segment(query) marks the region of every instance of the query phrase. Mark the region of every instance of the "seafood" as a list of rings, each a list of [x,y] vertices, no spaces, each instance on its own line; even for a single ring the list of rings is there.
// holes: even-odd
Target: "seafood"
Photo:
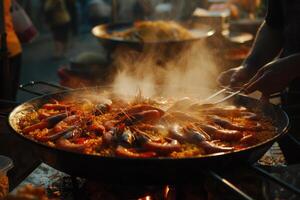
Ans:
[[[243,126],[234,124],[228,120],[224,119],[214,115],[215,116],[209,116],[213,121],[215,123],[219,125],[224,128],[234,130],[244,131],[248,130],[261,131],[263,129],[261,125],[257,123],[253,126]]]
[[[150,105],[140,104],[136,104],[138,105],[135,105],[125,110],[123,110],[119,113],[117,115],[118,117],[127,116],[128,116],[142,112],[148,111],[150,110],[154,110],[158,111],[161,116],[164,114],[164,111],[160,109]]]
[[[125,144],[126,146],[130,146],[134,144],[135,140],[135,135],[128,129],[129,130],[125,130],[121,135],[120,139],[121,143]]]
[[[171,112],[162,119],[165,120],[167,122],[171,122],[175,120],[178,121],[196,122],[199,122],[199,119],[183,112],[179,111],[174,111],[176,112]]]
[[[217,145],[212,142],[210,136],[203,132],[198,131],[190,127],[185,127],[183,128],[176,125],[171,129],[170,130],[170,136],[173,137],[177,138],[179,140],[183,143],[184,142],[194,144],[202,148],[203,148],[206,153],[213,153],[231,151],[235,149],[231,147],[227,147],[219,146]]]
[[[111,107],[111,105],[106,103],[100,103],[102,104],[97,104],[95,107],[94,114],[97,115],[101,115],[110,111]]]
[[[72,133],[75,128],[77,127],[73,126],[70,126],[72,127],[69,127],[65,130],[59,132],[51,135],[44,136],[38,139],[38,140],[43,142],[56,140],[60,138],[65,137],[65,139],[72,137],[73,133]]]
[[[68,105],[58,104],[60,103],[55,104],[47,103],[49,104],[45,104],[41,107],[48,110],[65,110],[69,108],[71,107]]]
[[[155,122],[159,120],[161,116],[160,112],[156,110],[148,110],[144,111],[132,114],[133,115],[126,116],[118,123],[123,123],[127,125],[132,125],[136,123],[151,123]]]
[[[152,139],[147,139],[145,143],[143,145],[144,148],[151,151],[162,153],[164,154],[165,153],[167,154],[175,151],[179,151],[181,150],[181,146],[179,142],[177,140],[169,139],[167,140],[169,141],[162,142],[158,142],[150,140]]]
[[[118,146],[116,149],[116,155],[122,157],[139,158],[146,158],[155,157],[156,155],[156,153],[154,152],[148,151],[150,152],[136,152],[138,151],[128,149],[121,146]]]
[[[216,127],[211,125],[201,124],[196,124],[212,138],[215,140],[220,140],[228,142],[239,141],[243,136],[242,132],[235,130],[219,129]]]
[[[44,144],[68,151],[104,156],[115,156],[132,158],[177,157],[188,155],[199,156],[223,152],[230,152],[254,145],[276,135],[276,131],[271,120],[256,111],[243,107],[205,104],[201,104],[199,100],[188,98],[166,100],[163,105],[154,100],[140,97],[132,100],[124,100],[113,94],[110,99],[97,96],[90,100],[86,98],[74,99],[53,100],[30,112],[20,119],[19,127],[23,135]]]
[[[38,123],[34,124],[30,126],[25,127],[22,131],[25,135],[26,134],[37,129],[50,128],[54,126],[54,125],[58,123],[62,120],[67,117],[67,114],[65,113],[61,114],[60,114],[53,116],[51,116],[43,120]]]
[[[71,126],[72,125],[74,125],[80,118],[79,116],[75,115],[70,115],[59,122],[53,127],[53,131],[55,132],[59,132],[64,130]]]
[[[56,141],[58,142],[56,143],[57,147],[65,150],[76,152],[83,152],[84,150],[87,146],[87,144],[77,144],[73,143],[68,140],[64,138],[62,138]]]

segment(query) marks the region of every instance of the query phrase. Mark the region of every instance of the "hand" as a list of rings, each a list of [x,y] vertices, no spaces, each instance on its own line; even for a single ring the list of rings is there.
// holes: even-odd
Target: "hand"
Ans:
[[[219,76],[217,80],[220,85],[225,86],[235,87],[239,87],[248,82],[255,73],[257,71],[253,69],[248,67],[243,66],[239,66],[241,67],[232,68],[226,71],[222,72]]]
[[[292,65],[286,62],[275,61],[266,65],[258,71],[254,77],[246,84],[244,85],[245,89],[245,93],[248,94],[253,92],[257,90],[261,92],[262,92],[262,98],[267,98],[272,94],[279,92],[285,89],[288,85],[296,76],[296,75],[293,69],[295,65]]]

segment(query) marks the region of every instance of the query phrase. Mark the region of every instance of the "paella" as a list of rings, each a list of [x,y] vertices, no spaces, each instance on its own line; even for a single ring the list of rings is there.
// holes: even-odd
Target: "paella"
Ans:
[[[170,157],[176,158],[205,156],[210,154],[231,152],[247,148],[263,142],[274,137],[278,133],[271,119],[263,114],[259,109],[251,108],[229,104],[215,105],[207,103],[203,104],[198,99],[188,98],[165,98],[161,97],[153,98],[145,98],[140,95],[127,99],[114,94],[80,96],[72,96],[61,99],[52,99],[38,107],[33,108],[22,115],[17,124],[20,134],[32,140],[52,147],[74,152],[103,156],[137,158]]]

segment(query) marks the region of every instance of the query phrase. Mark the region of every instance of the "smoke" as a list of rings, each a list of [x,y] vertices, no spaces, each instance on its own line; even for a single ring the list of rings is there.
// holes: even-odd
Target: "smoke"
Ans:
[[[148,47],[140,51],[136,51],[124,48],[119,49],[115,54],[115,60],[114,64],[118,70],[114,79],[113,86],[114,90],[117,94],[133,96],[137,94],[138,91],[141,91],[143,96],[150,97],[162,95],[163,96],[177,97],[190,96],[201,98],[204,98],[212,93],[209,88],[214,88],[216,85],[217,68],[210,50],[203,40],[189,44],[181,45],[175,44],[166,45],[162,46]]]

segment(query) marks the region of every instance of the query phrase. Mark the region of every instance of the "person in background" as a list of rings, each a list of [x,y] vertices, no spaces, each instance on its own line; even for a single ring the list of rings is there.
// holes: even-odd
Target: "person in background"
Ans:
[[[112,10],[111,5],[109,5],[106,1],[102,0],[90,0],[87,6],[88,13],[88,19],[89,23],[92,27],[97,25],[106,23],[110,22],[111,18],[111,14]]]
[[[134,19],[137,20],[145,20],[149,18],[153,13],[154,12],[154,8],[152,4],[151,5],[151,1],[147,0],[137,0],[135,4],[133,5],[133,9]]]
[[[260,5],[261,4],[261,0],[230,0],[229,3],[235,5],[239,7],[239,10],[246,12],[244,13],[240,12],[239,14],[240,16],[238,17],[242,17],[246,14],[248,18],[253,19],[255,18],[255,14],[257,9]]]
[[[294,145],[300,151],[300,117],[299,113],[300,107],[300,26],[299,22],[300,16],[300,1],[294,0],[289,1],[281,0],[269,0],[267,14],[265,20],[259,30],[251,52],[240,67],[230,69],[224,72],[219,76],[218,80],[221,85],[238,86],[243,86],[245,93],[248,94],[258,90],[262,93],[262,99],[268,99],[270,95],[278,92],[282,92],[282,101],[283,107],[289,115],[291,126],[289,135],[280,141],[280,146],[283,151],[289,151],[288,148]],[[295,153],[293,158],[285,157],[291,163],[300,158],[300,154]]]
[[[21,45],[16,34],[13,26],[12,19],[10,11],[11,5],[11,0],[4,0],[4,8],[5,26],[5,30],[7,34],[7,39],[6,37],[8,52],[8,59],[7,66],[8,70],[4,72],[3,60],[1,58],[0,75],[0,99],[13,100],[15,101],[19,83],[22,55],[22,50]]]
[[[71,30],[73,35],[78,35],[79,30],[78,23],[78,19],[79,21],[78,17],[77,2],[76,0],[66,0],[66,7],[70,15],[70,24]]]
[[[261,4],[261,0],[229,0],[225,3],[218,3],[212,4],[209,8],[210,11],[221,11],[225,9],[229,9],[231,14],[231,19],[234,19],[247,18],[252,20],[256,18],[256,15],[260,12],[257,12]]]
[[[46,0],[44,6],[44,8],[46,16],[46,21],[47,23],[50,27],[54,41],[54,58],[62,58],[64,57],[68,47],[68,43],[70,32],[70,23],[71,19],[67,9],[66,6],[65,0]]]

